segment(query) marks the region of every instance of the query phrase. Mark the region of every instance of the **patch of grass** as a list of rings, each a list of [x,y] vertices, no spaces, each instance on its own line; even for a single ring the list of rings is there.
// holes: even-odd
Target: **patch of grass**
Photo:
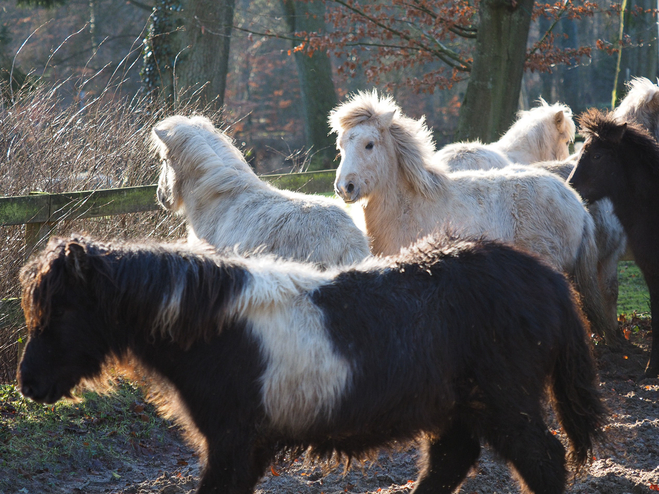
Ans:
[[[641,272],[637,265],[632,261],[623,261],[618,264],[619,293],[618,300],[618,314],[646,313],[650,313],[650,299],[648,289]]]
[[[79,402],[61,401],[53,405],[41,405],[24,398],[14,384],[0,385],[0,491],[10,488],[17,478],[28,479],[45,471],[55,475],[104,470],[108,470],[114,473],[130,460],[132,451],[147,449],[156,442],[162,442],[169,423],[157,416],[153,406],[145,403],[141,392],[135,385],[121,380],[111,395],[102,395],[92,392],[83,392]]]

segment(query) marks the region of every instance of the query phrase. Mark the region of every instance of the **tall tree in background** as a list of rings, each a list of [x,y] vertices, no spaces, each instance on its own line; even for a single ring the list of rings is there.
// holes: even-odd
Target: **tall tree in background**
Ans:
[[[495,141],[505,132],[513,121],[518,107],[519,96],[524,69],[527,42],[534,4],[534,0],[480,0],[478,29],[472,67],[466,92],[461,109],[455,140],[470,140],[479,139],[485,142]]]
[[[547,70],[551,64],[568,62],[590,53],[590,47],[560,50],[554,45],[552,36],[542,36],[541,43],[527,48],[530,21],[540,15],[551,17],[564,16],[574,18],[592,14],[600,5],[586,0],[574,3],[565,0],[552,4],[536,3],[531,0],[483,0],[476,2],[465,0],[392,0],[358,3],[351,0],[326,0],[334,30],[326,35],[306,38],[315,49],[330,50],[344,61],[338,71],[352,76],[360,69],[376,84],[384,74],[395,72],[408,74],[421,68],[422,76],[410,76],[402,82],[417,91],[429,91],[448,88],[458,82],[468,80],[467,92],[461,105],[457,139],[480,139],[486,142],[496,139],[512,123],[518,104],[519,92],[524,69]]]
[[[203,103],[219,108],[223,105],[228,67],[230,43],[234,16],[235,0],[181,0],[181,9],[182,29],[178,38],[179,45],[176,51],[179,55],[175,70],[177,90],[190,91],[189,96],[199,97]]]
[[[293,50],[297,67],[302,99],[306,141],[315,154],[308,169],[317,169],[326,168],[334,153],[334,138],[329,136],[329,129],[327,121],[329,113],[337,104],[337,97],[332,77],[333,73],[330,59],[325,51],[314,51],[308,43],[292,40]],[[317,33],[322,36],[325,32],[325,3],[321,0],[304,1],[296,0],[281,0],[287,24],[291,33],[305,37],[312,33]]]
[[[143,66],[140,74],[142,81],[143,89],[154,96],[169,103],[173,103],[175,95],[174,72],[178,54],[176,50],[179,44],[175,38],[180,34],[176,31],[182,24],[177,14],[182,8],[180,0],[156,0],[149,21],[148,34],[144,44],[144,55]]]
[[[13,92],[17,90],[24,85],[27,79],[27,75],[15,64],[15,60],[7,53],[7,46],[11,37],[5,26],[0,26],[0,81],[8,84],[2,88],[8,93],[0,95],[1,98],[7,101],[11,101]]]

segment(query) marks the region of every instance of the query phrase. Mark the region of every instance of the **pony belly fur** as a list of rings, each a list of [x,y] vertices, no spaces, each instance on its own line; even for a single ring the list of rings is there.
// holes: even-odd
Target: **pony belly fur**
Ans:
[[[566,477],[564,446],[548,432],[541,415],[547,389],[569,439],[575,466],[583,465],[604,421],[604,412],[594,383],[596,375],[584,327],[566,279],[531,256],[495,242],[477,241],[425,242],[393,259],[370,260],[354,268],[321,272],[309,265],[263,259],[236,259],[160,244],[104,244],[81,238],[51,240],[45,252],[22,270],[23,304],[31,335],[18,376],[24,394],[38,401],[55,402],[80,380],[98,375],[109,358],[131,357],[180,403],[171,410],[202,446],[206,463],[197,492],[250,493],[277,453],[311,447],[311,454],[326,458],[337,453],[353,458],[398,441],[424,437],[426,466],[421,473],[416,491],[453,492],[477,460],[481,442],[488,442],[514,469],[530,492],[557,494],[564,492]],[[536,462],[539,454],[549,455],[549,461]],[[163,310],[173,319],[163,326]]]

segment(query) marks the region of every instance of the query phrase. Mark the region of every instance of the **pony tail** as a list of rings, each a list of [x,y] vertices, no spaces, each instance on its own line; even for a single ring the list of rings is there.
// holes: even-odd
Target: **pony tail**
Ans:
[[[593,443],[602,441],[602,428],[606,423],[607,410],[602,403],[596,384],[598,382],[595,361],[587,339],[584,320],[575,304],[571,309],[565,309],[562,325],[565,340],[562,348],[557,351],[558,355],[551,378],[552,393],[559,421],[569,439],[570,447],[569,460],[574,466],[577,474],[592,456]]]

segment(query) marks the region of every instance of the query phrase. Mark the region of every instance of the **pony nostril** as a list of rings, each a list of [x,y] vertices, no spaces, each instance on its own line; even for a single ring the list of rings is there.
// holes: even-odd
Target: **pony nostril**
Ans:
[[[347,185],[346,189],[347,193],[352,194],[354,191],[355,187],[353,183],[351,182]]]

